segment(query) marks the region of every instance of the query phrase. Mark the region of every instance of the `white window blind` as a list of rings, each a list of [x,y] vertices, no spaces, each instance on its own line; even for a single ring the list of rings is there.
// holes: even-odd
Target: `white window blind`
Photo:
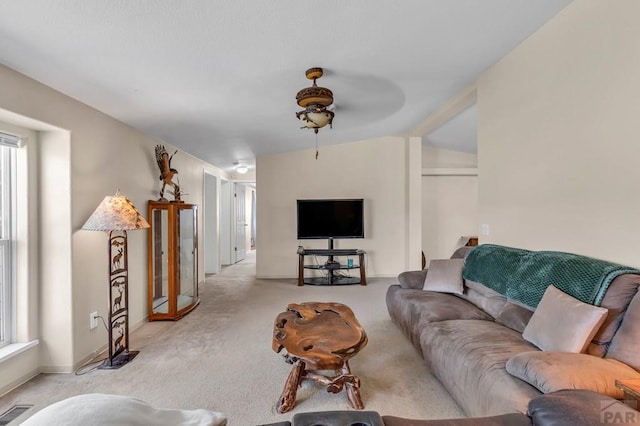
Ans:
[[[15,225],[14,221],[15,209],[15,153],[21,142],[17,136],[0,133],[0,347],[11,343],[13,326],[13,307],[12,296],[14,291],[15,247]]]
[[[3,146],[13,148],[19,148],[21,145],[21,140],[19,137],[12,135],[7,134],[0,132],[0,146]]]

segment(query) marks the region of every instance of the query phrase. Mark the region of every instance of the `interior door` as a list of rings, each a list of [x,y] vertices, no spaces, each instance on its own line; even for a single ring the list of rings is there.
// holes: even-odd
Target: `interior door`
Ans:
[[[233,216],[233,211],[235,207],[232,203],[232,189],[234,189],[230,181],[225,180],[221,180],[220,195],[220,232],[220,261],[221,265],[231,265],[234,261],[232,237],[232,232],[235,228],[235,224]]]
[[[244,259],[246,255],[246,236],[248,224],[246,220],[245,195],[246,190],[245,185],[236,183],[234,189],[234,193],[235,239],[235,250],[234,248],[235,257],[234,261],[238,262]]]

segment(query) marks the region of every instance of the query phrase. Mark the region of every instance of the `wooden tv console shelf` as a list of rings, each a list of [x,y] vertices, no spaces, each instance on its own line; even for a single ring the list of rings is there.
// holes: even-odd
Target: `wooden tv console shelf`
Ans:
[[[364,250],[350,249],[303,249],[298,252],[299,257],[298,276],[298,286],[303,286],[304,284],[323,285],[340,285],[355,284],[366,285],[365,264],[364,257],[366,253]],[[305,265],[304,260],[305,256],[327,256],[327,262],[319,265]],[[360,274],[359,278],[355,277],[346,277],[338,275],[334,272],[341,270],[351,270],[353,269],[359,269]],[[304,278],[304,269],[322,271],[326,271],[327,275],[323,277],[312,277]],[[334,257],[342,257],[358,256],[358,264],[341,263],[334,261]]]

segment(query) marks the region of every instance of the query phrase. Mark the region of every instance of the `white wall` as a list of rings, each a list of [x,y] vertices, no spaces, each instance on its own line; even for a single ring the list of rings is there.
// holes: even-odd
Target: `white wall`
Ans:
[[[40,335],[40,369],[46,371],[67,371],[107,343],[106,333],[101,327],[89,331],[89,313],[95,310],[106,316],[108,304],[108,265],[105,233],[79,230],[86,220],[104,197],[120,189],[122,194],[128,196],[146,218],[146,200],[157,198],[159,189],[158,172],[154,156],[154,145],[162,142],[143,134],[104,114],[39,83],[4,66],[0,66],[0,121],[18,124],[35,120],[67,131],[48,131],[48,144],[41,158],[43,179],[51,178],[47,188],[41,188],[39,209],[41,226],[47,226],[49,234],[42,234],[40,245],[49,255],[40,262],[40,324],[44,325]],[[130,323],[133,327],[145,320],[147,313],[147,254],[146,231],[131,231],[129,235]],[[213,175],[226,177],[225,172],[180,151],[174,158],[172,166],[179,170],[181,187],[187,194],[184,200],[202,205],[202,177],[204,169]],[[198,278],[202,281],[204,264],[200,250]],[[0,365],[0,380],[4,369],[13,368],[7,362]],[[199,219],[199,235],[202,235],[202,221]]]
[[[203,206],[201,218],[203,218],[203,233],[200,238],[201,248],[204,260],[204,273],[219,273],[219,243],[218,232],[219,228],[218,217],[219,212],[218,197],[218,193],[219,179],[212,175],[205,173],[203,177],[205,190]]]
[[[327,240],[304,240],[300,242],[296,239],[296,200],[315,198],[363,198],[365,202],[365,239],[344,239],[335,241],[335,248],[354,248],[367,250],[367,275],[393,277],[407,268],[408,248],[417,245],[413,267],[419,267],[419,232],[408,237],[407,227],[411,220],[410,210],[420,210],[419,197],[408,197],[406,190],[409,179],[420,182],[419,140],[411,142],[397,136],[324,147],[320,149],[319,158],[315,160],[315,149],[268,156],[262,156],[257,159],[257,258],[257,276],[265,278],[291,278],[297,276],[297,246],[327,248]],[[407,152],[417,145],[418,165],[410,168]]]
[[[439,259],[448,258],[458,246],[460,237],[478,235],[478,210],[477,175],[454,175],[457,169],[475,169],[477,165],[477,155],[453,151],[423,145],[422,154],[422,165],[423,169],[422,184],[422,247],[427,264],[432,259]],[[442,175],[434,175],[439,169],[448,174]]]
[[[423,214],[422,245],[427,264],[432,259],[447,259],[459,245],[460,236],[477,236],[478,211],[477,180],[477,176],[424,176],[422,188],[422,210]]]
[[[245,246],[247,251],[251,250],[251,223],[253,219],[252,216],[252,194],[255,193],[255,185],[251,184],[247,184],[245,194],[245,216],[247,225],[246,230],[246,237]]]
[[[44,131],[40,133],[39,201],[39,212],[47,212],[39,217],[40,238],[38,244],[41,255],[39,271],[39,280],[40,348],[41,369],[47,371],[68,371],[74,367],[73,351],[68,350],[74,346],[73,323],[74,318],[72,268],[72,231],[71,211],[72,207],[70,185],[71,187],[71,154],[70,133],[62,131]]]
[[[437,168],[477,168],[477,155],[475,154],[442,149],[427,145],[423,145],[422,150],[422,169]]]
[[[483,241],[536,249],[571,251],[639,267],[638,238],[640,234],[640,168],[637,163],[640,156],[640,57],[639,52],[640,28],[640,2],[633,0],[620,0],[613,2],[585,1],[572,2],[547,24],[478,79],[478,123],[479,205],[480,223],[490,224],[490,234]]]

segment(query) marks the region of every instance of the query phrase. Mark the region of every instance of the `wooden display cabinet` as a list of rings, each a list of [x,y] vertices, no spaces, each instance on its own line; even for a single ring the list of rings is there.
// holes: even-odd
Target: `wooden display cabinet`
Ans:
[[[199,302],[198,292],[197,271],[198,246],[197,239],[197,205],[180,202],[161,202],[149,200],[148,205],[148,217],[151,226],[148,233],[148,274],[149,278],[148,293],[148,304],[149,320],[178,320],[196,307]]]

